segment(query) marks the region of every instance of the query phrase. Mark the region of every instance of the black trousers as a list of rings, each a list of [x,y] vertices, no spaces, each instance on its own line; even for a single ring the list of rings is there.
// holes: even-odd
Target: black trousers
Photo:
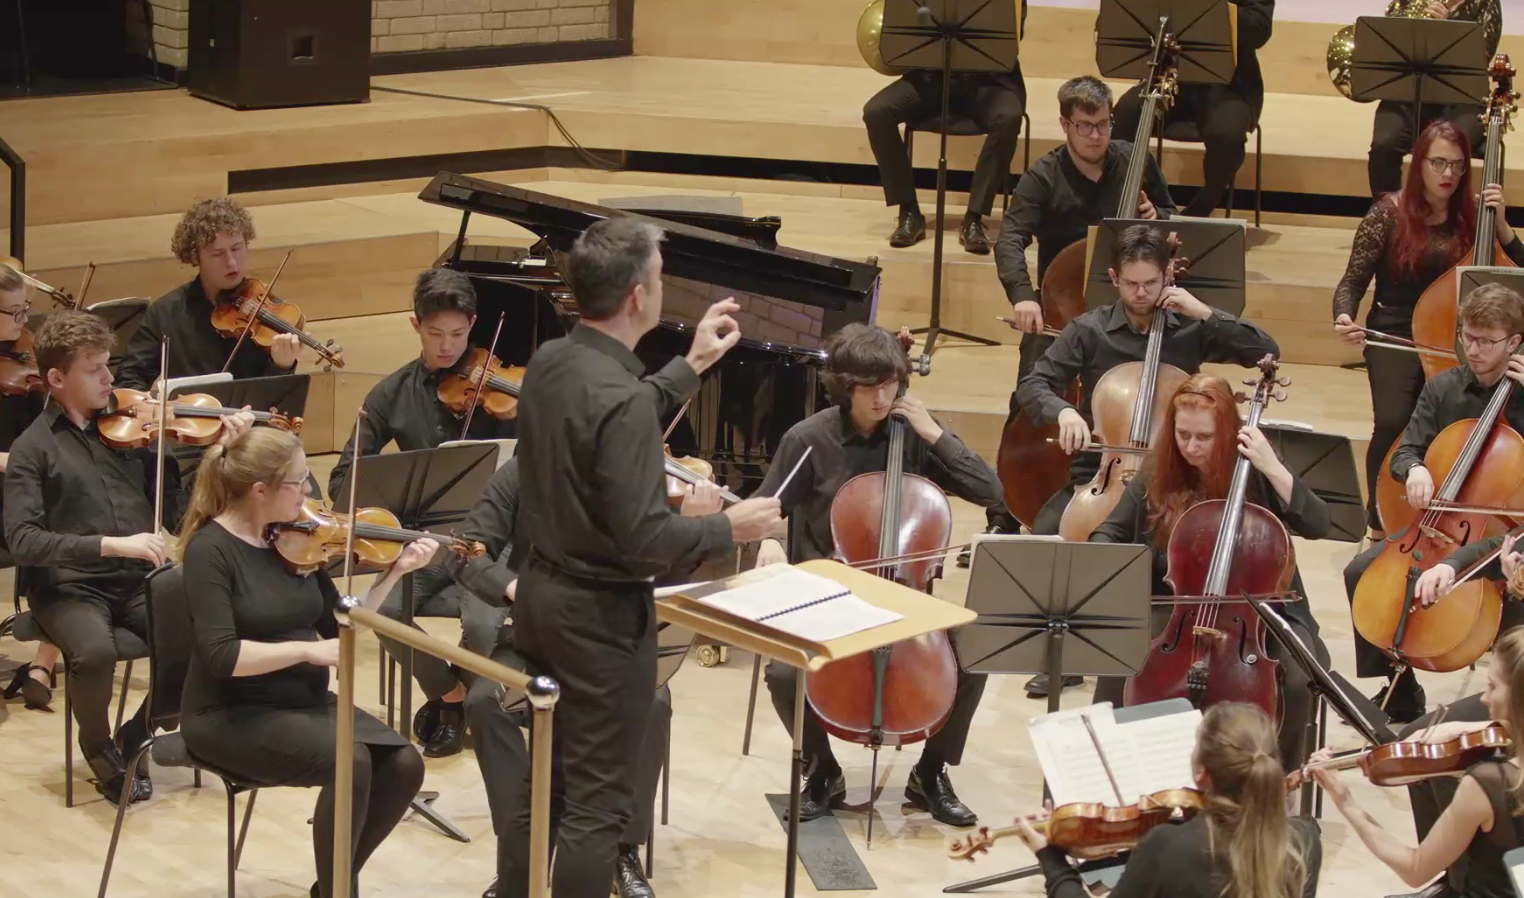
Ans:
[[[1368,524],[1372,529],[1383,530],[1376,503],[1376,485],[1387,454],[1408,424],[1426,379],[1419,357],[1411,353],[1369,347],[1364,350],[1373,409],[1373,430],[1366,454],[1366,476],[1368,492],[1367,514]],[[1411,312],[1394,314],[1377,307],[1368,315],[1368,327],[1399,336],[1411,336]]]
[[[941,73],[918,72],[906,75],[882,89],[865,103],[863,117],[872,150],[879,167],[887,205],[916,205],[913,171],[899,125],[941,115]],[[994,197],[1004,189],[1017,145],[1025,99],[1015,91],[985,79],[955,74],[951,92],[950,111],[971,118],[987,135],[974,172],[967,210],[985,215],[992,213]]]
[[[443,571],[427,568],[414,574],[415,617],[454,617],[461,618],[464,646],[479,654],[489,654],[498,643],[498,632],[506,616],[505,608],[491,606],[473,593],[455,583]],[[428,700],[438,700],[462,682],[459,673],[448,662],[423,652],[414,652],[409,648],[386,637],[378,637],[390,657],[401,659],[404,652],[412,652],[412,674]],[[399,623],[403,618],[403,585],[399,583],[379,608],[379,613]]]
[[[1279,661],[1282,680],[1282,716],[1279,732],[1279,749],[1284,768],[1289,772],[1302,766],[1315,745],[1315,737],[1308,728],[1315,720],[1315,701],[1309,688],[1309,679],[1305,672],[1291,660],[1290,655],[1277,640],[1270,638],[1266,647],[1271,657]],[[1094,696],[1095,703],[1111,701],[1114,707],[1122,707],[1126,679],[1121,677],[1099,677]],[[1292,621],[1291,626],[1304,643],[1311,647],[1320,664],[1326,668],[1331,661],[1325,643],[1300,622]],[[1169,609],[1164,606],[1154,608],[1153,621],[1154,635],[1158,635],[1169,622]]]
[[[919,765],[928,768],[960,764],[972,720],[985,687],[987,676],[983,674],[970,674],[959,669],[952,711],[945,724],[925,742]],[[779,661],[770,661],[766,669],[765,678],[773,705],[785,727],[792,737],[798,670]],[[807,771],[840,769],[831,747],[829,737],[811,707],[805,707],[802,743]]]
[[[1398,190],[1402,187],[1402,161],[1414,142],[1412,104],[1381,100],[1375,112],[1372,141],[1368,158],[1369,184],[1373,197]],[[1480,117],[1483,107],[1474,105],[1441,105],[1423,104],[1420,117],[1424,126],[1435,120],[1443,119],[1453,122],[1468,138],[1475,156],[1480,156],[1484,133]]]
[[[98,757],[111,746],[110,708],[113,678],[117,657],[114,629],[124,629],[146,640],[147,630],[145,593],[139,577],[134,589],[125,579],[122,599],[97,590],[80,590],[33,601],[32,615],[50,642],[60,649],[66,664],[66,683],[78,729],[78,744],[86,758]]]
[[[1247,135],[1253,130],[1257,113],[1251,101],[1231,85],[1208,85],[1186,84],[1180,86],[1177,100],[1166,116],[1166,121],[1189,121],[1195,124],[1204,144],[1203,187],[1181,213],[1190,216],[1208,216],[1221,202],[1226,191],[1231,188],[1246,155]],[[1115,106],[1116,132],[1129,141],[1135,136],[1142,110],[1139,87],[1135,86],[1120,97]]]
[[[515,646],[532,672],[555,678],[561,690],[553,731],[551,817],[554,852],[553,895],[557,898],[604,898],[610,890],[618,845],[632,816],[638,760],[655,688],[657,644],[652,588],[646,584],[615,585],[570,578],[532,557],[520,580],[514,612]],[[527,769],[500,847],[500,895],[510,898],[528,898],[530,794]]]

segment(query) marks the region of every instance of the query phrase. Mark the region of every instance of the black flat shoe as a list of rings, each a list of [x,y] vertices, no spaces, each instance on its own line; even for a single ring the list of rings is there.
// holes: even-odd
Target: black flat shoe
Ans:
[[[971,216],[966,218],[960,231],[959,241],[967,252],[982,255],[989,254],[991,250],[990,243],[983,225],[982,218],[975,216]]]
[[[451,703],[441,702],[437,725],[424,747],[423,754],[430,758],[438,758],[447,757],[461,752],[466,728],[464,716],[463,703]]]
[[[1038,698],[1047,697],[1049,693],[1049,678],[1047,674],[1038,674],[1028,680],[1024,686],[1027,698]],[[1084,681],[1081,676],[1065,675],[1063,679],[1063,688],[1070,688],[1082,685]]]
[[[843,773],[838,771],[829,776],[813,774],[807,779],[800,796],[800,811],[799,818],[801,822],[817,819],[830,813],[832,808],[840,805],[845,798],[846,790]],[[785,809],[785,821],[788,813]]]
[[[621,844],[617,855],[614,887],[619,898],[654,898],[654,892],[645,877],[637,846]]]
[[[912,246],[924,239],[926,235],[926,224],[924,216],[920,212],[903,211],[900,216],[897,227],[889,239],[889,243],[893,247],[903,248]]]
[[[905,798],[912,805],[930,813],[935,820],[948,825],[958,827],[974,826],[977,822],[977,815],[961,802],[954,791],[944,767],[932,778],[923,779],[919,770],[912,771],[905,790]]]

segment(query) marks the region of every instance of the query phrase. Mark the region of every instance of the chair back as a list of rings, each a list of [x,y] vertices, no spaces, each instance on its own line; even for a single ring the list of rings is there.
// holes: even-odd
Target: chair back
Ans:
[[[150,674],[147,704],[150,734],[160,731],[172,731],[178,728],[182,694],[195,642],[181,566],[166,563],[149,573],[146,583],[146,609]]]

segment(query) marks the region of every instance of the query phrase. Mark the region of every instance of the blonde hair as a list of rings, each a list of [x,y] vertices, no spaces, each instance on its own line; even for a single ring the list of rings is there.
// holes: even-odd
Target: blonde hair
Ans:
[[[176,258],[188,265],[197,265],[197,251],[214,242],[219,231],[241,235],[246,242],[254,240],[256,234],[252,218],[244,207],[231,197],[199,200],[183,215],[174,232],[171,242],[171,249]]]
[[[1520,731],[1520,725],[1524,723],[1524,627],[1513,627],[1499,636],[1494,645],[1492,664],[1498,665],[1501,674],[1509,689],[1509,699],[1507,705],[1506,720],[1501,721],[1512,735]],[[1524,816],[1524,777],[1514,772],[1515,782],[1505,783],[1510,793],[1514,816]],[[1516,757],[1516,749],[1510,749],[1509,754]]]
[[[1221,894],[1235,898],[1294,898],[1301,895],[1307,875],[1305,846],[1294,844],[1286,810],[1286,788],[1273,725],[1257,705],[1233,702],[1216,704],[1206,714],[1198,734],[1195,763],[1211,778],[1204,809],[1213,857],[1218,837],[1226,836],[1231,877]]]
[[[179,529],[179,546],[184,547],[195,533],[209,521],[248,495],[255,483],[274,484],[287,473],[301,444],[296,436],[276,428],[258,427],[249,430],[226,445],[214,445],[205,454],[197,471],[192,497]]]

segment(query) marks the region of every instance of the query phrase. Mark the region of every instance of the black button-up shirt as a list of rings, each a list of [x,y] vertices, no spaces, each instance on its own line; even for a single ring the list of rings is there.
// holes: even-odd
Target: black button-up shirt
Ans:
[[[169,378],[205,375],[220,372],[237,342],[236,337],[224,337],[211,325],[213,302],[206,296],[199,279],[193,279],[161,297],[148,307],[139,328],[127,342],[117,376],[117,387],[144,390],[160,375],[160,340],[166,335],[169,340]],[[229,369],[235,379],[241,379],[289,374],[295,369],[276,367],[267,350],[246,338]]]
[[[733,549],[730,521],[722,514],[684,518],[668,505],[660,418],[699,387],[699,379],[684,358],[675,358],[655,375],[641,379],[644,368],[638,357],[616,339],[581,323],[568,336],[547,342],[536,352],[525,375],[519,409],[520,510],[535,555],[562,572],[587,579],[626,583],[659,577],[672,568],[690,565]]]
[[[1039,286],[1050,262],[1064,248],[1087,237],[1088,228],[1117,215],[1132,146],[1129,141],[1112,139],[1108,146],[1101,179],[1094,182],[1077,168],[1064,144],[1040,158],[1021,176],[1003,220],[994,253],[998,274],[1011,303],[1039,300],[1027,265],[1025,249],[1035,236],[1038,242],[1037,282]],[[1142,188],[1163,219],[1176,212],[1165,179],[1151,155],[1146,160]]]
[[[152,448],[118,451],[103,445],[93,421],[82,430],[54,403],[41,413],[12,446],[5,476],[4,522],[7,540],[17,565],[38,568],[30,582],[33,602],[82,593],[113,597],[114,588],[141,578],[153,567],[147,561],[100,556],[102,536],[128,536],[153,530],[155,452]],[[165,455],[164,527],[173,529],[180,516],[181,498],[178,466],[172,454]]]
[[[773,496],[808,448],[810,455],[779,497],[783,512],[790,520],[790,561],[797,562],[832,556],[835,548],[830,526],[830,507],[839,488],[854,476],[887,470],[889,441],[887,421],[867,436],[858,432],[840,406],[832,406],[793,426],[783,437],[757,496]],[[994,469],[946,428],[935,444],[928,445],[907,423],[905,430],[903,470],[927,477],[946,490],[983,508],[1001,503],[1004,492]]]
[[[1493,396],[1498,385],[1483,386],[1468,367],[1464,364],[1439,374],[1426,382],[1390,462],[1391,474],[1400,483],[1405,483],[1409,470],[1415,465],[1422,464],[1429,446],[1442,430],[1458,421],[1480,417]],[[1517,431],[1524,432],[1524,389],[1516,385],[1503,414],[1507,424]],[[1436,479],[1436,493],[1442,484]]]
[[[449,370],[428,370],[420,357],[409,362],[378,383],[367,395],[363,403],[364,415],[360,427],[360,457],[376,454],[394,440],[401,451],[433,448],[445,442],[460,439],[464,418],[455,414],[438,399],[437,393],[440,380]],[[509,439],[515,436],[517,428],[515,419],[499,420],[478,407],[473,415],[467,439]],[[352,431],[330,476],[329,496],[338,495],[353,457],[355,435]],[[468,349],[461,359],[470,357]]]
[[[528,542],[519,529],[519,459],[514,457],[505,462],[489,480],[484,492],[457,530],[459,536],[469,542],[481,542],[486,554],[454,564],[452,559],[439,569],[432,566],[419,572],[416,586],[421,596],[429,596],[453,580],[490,605],[501,607],[508,604],[505,594],[508,584],[517,578],[528,549]],[[430,592],[430,584],[438,586]]]

